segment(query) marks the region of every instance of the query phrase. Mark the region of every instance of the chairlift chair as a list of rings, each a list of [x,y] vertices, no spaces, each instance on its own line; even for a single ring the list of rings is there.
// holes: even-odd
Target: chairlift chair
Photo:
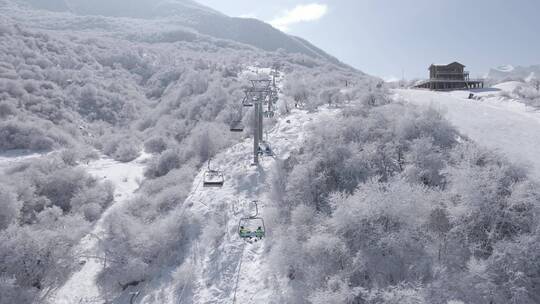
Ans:
[[[232,122],[230,126],[230,131],[233,132],[243,132],[244,130],[244,126],[240,120],[236,120]]]
[[[238,225],[238,232],[241,239],[248,240],[255,239],[255,240],[264,238],[266,235],[266,230],[264,220],[259,216],[258,205],[258,201],[253,201],[255,208],[255,213],[247,217],[241,218]]]
[[[262,155],[269,156],[274,156],[273,152],[270,145],[266,142],[264,141],[259,144],[259,146],[258,153]]]
[[[210,168],[210,159],[208,162],[208,170],[204,173],[203,180],[203,187],[222,187],[224,183],[224,176],[222,172],[217,170],[214,170]]]
[[[242,106],[247,107],[253,107],[255,102],[257,101],[257,98],[253,96],[252,96],[247,92],[249,91],[245,91],[245,96],[242,101]]]
[[[253,101],[246,97],[243,101],[242,104],[245,107],[253,107],[254,105]]]
[[[244,130],[244,126],[242,122],[242,115],[243,117],[242,110],[242,106],[240,106],[239,109],[237,117],[231,122],[230,127],[230,131],[233,132],[243,132]]]
[[[205,187],[222,187],[224,183],[224,177],[222,172],[215,170],[210,170],[206,172],[205,171],[203,185]]]
[[[266,230],[264,220],[260,217],[248,217],[240,219],[238,227],[238,231],[240,238],[245,240],[252,239],[263,239],[266,235]]]

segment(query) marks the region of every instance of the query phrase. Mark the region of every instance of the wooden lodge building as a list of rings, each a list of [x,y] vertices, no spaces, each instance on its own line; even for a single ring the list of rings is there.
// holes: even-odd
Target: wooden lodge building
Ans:
[[[451,90],[468,89],[483,88],[484,84],[483,80],[477,79],[470,79],[469,72],[464,70],[465,66],[458,62],[454,62],[447,65],[437,65],[433,64],[429,67],[430,75],[429,79],[414,86],[417,88],[421,88],[433,90]]]

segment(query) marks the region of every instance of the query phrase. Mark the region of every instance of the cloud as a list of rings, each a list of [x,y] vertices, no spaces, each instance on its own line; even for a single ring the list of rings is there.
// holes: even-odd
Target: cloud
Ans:
[[[312,3],[312,4],[299,5],[291,10],[286,10],[280,15],[275,18],[269,22],[272,26],[285,32],[289,30],[291,25],[298,23],[304,22],[315,21],[321,18],[326,14],[328,9],[327,5],[323,4]]]

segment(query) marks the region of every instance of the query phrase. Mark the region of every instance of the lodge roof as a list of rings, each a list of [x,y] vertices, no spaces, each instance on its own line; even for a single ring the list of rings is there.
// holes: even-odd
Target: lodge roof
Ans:
[[[431,64],[429,69],[431,69],[433,67],[441,67],[454,66],[456,65],[461,67],[465,67],[466,66],[456,61],[455,61],[449,64]]]

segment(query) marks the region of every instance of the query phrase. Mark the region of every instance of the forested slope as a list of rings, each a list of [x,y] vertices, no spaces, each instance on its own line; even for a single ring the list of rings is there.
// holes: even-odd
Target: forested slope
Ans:
[[[244,73],[249,66],[271,67],[277,65],[282,71],[295,72],[308,78],[323,75],[317,82],[308,84],[316,89],[308,93],[318,98],[319,87],[338,88],[348,79],[355,79],[365,87],[375,80],[357,71],[302,54],[266,51],[232,41],[201,35],[194,30],[157,20],[80,16],[64,12],[54,13],[15,6],[9,1],[1,1],[0,6],[0,122],[1,152],[6,161],[0,176],[0,192],[2,198],[0,244],[0,303],[30,303],[43,301],[81,267],[76,245],[91,229],[114,200],[115,191],[111,185],[85,172],[84,164],[102,157],[102,153],[119,161],[128,162],[138,157],[143,149],[152,154],[146,170],[144,189],[131,205],[146,210],[144,214],[134,214],[141,234],[132,234],[133,238],[145,237],[145,232],[156,231],[166,239],[178,233],[172,223],[191,226],[174,217],[173,210],[181,205],[200,166],[221,149],[239,141],[241,137],[228,134],[228,125],[238,114],[238,107],[248,78],[264,76]],[[142,263],[138,269],[151,276],[167,265],[159,259],[139,259],[129,261]],[[164,252],[166,256],[184,246],[174,238],[153,248],[155,253]],[[40,153],[43,157],[19,161],[8,161],[14,150],[23,153]],[[143,254],[129,247],[138,245],[126,239],[115,250],[124,250],[126,258]],[[103,282],[130,283],[133,275],[119,271],[118,277],[108,278],[104,271]],[[247,112],[244,118],[247,124],[251,115]],[[303,83],[303,76],[294,80]],[[128,273],[138,268],[127,268]]]
[[[539,301],[538,209],[540,193],[536,182],[527,176],[525,169],[465,139],[435,110],[381,100],[347,109],[339,120],[315,122],[303,150],[275,167],[272,176],[273,202],[277,203],[269,256],[272,267],[279,277],[287,278],[281,295],[275,303],[507,303],[535,303]]]
[[[300,53],[311,57],[326,60],[341,65],[337,59],[312,45],[310,42],[288,35],[257,19],[229,17],[210,8],[190,0],[131,0],[129,6],[122,0],[95,0],[90,2],[85,0],[10,0],[23,6],[23,10],[26,4],[36,8],[60,12],[68,12],[82,16],[101,16],[139,18],[147,20],[161,20],[167,23],[185,27],[202,35],[210,36],[219,39],[226,39],[267,51],[276,51],[280,49],[288,53]]]

